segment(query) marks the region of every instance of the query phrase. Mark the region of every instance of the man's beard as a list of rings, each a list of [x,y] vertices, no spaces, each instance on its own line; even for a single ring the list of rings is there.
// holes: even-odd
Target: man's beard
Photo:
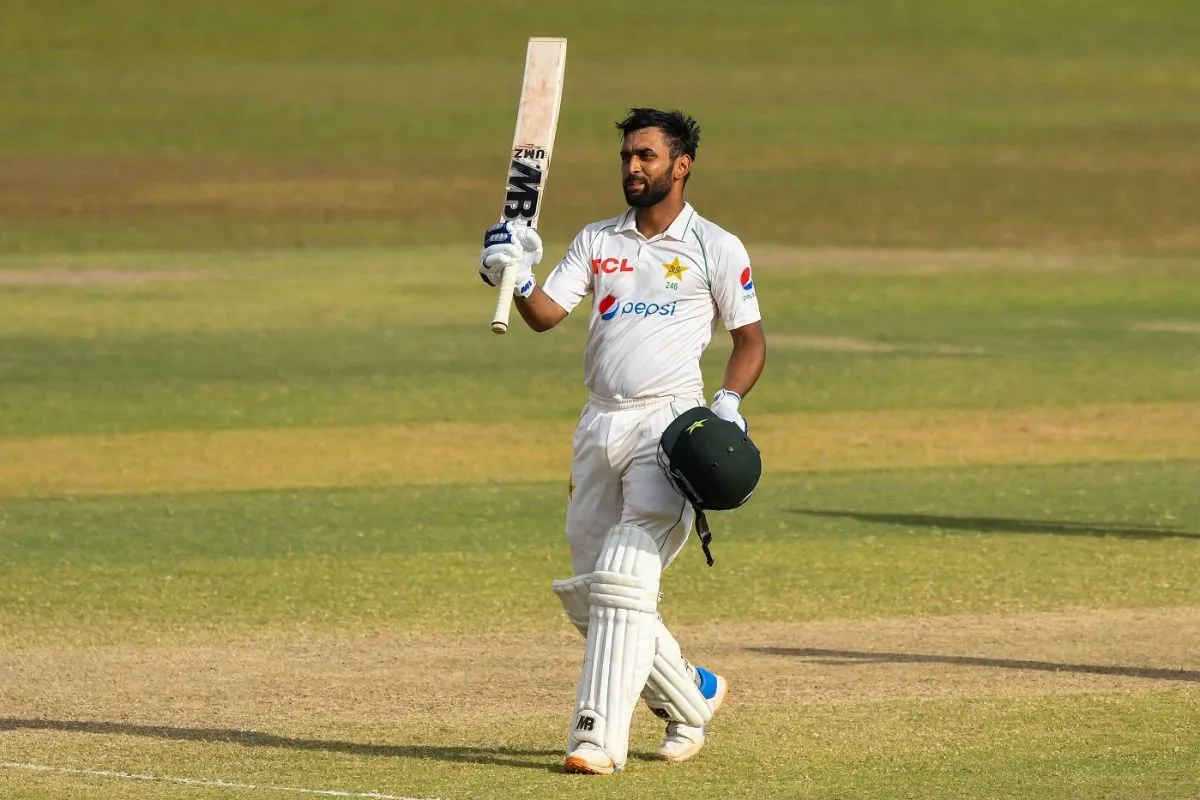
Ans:
[[[660,203],[671,191],[671,171],[667,170],[656,181],[643,177],[644,187],[638,194],[631,194],[629,184],[623,184],[623,188],[625,199],[628,205],[635,208],[648,208]]]

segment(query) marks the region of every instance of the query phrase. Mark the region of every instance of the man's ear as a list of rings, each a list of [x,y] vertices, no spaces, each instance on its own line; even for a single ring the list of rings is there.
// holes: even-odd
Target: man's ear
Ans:
[[[688,154],[683,154],[676,159],[674,170],[674,176],[675,180],[683,180],[690,172],[692,163],[692,159]]]

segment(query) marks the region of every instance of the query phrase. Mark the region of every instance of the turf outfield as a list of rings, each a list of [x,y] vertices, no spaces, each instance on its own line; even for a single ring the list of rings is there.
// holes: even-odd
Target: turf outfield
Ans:
[[[0,431],[9,436],[185,429],[240,429],[381,424],[421,421],[512,421],[527,416],[528,398],[505,387],[536,384],[538,417],[573,421],[581,403],[580,340],[587,320],[574,318],[546,336],[479,340],[478,306],[486,297],[470,266],[477,253],[461,248],[388,252],[160,254],[0,258],[0,286],[7,301],[0,322],[7,356],[0,366]],[[772,340],[770,383],[756,397],[757,413],[1049,406],[1194,401],[1200,397],[1200,372],[1197,368],[1196,262],[1185,258],[1097,260],[1031,254],[877,253],[833,259],[826,253],[768,247],[764,265],[755,269],[769,309]],[[718,371],[729,346],[718,336],[704,364]]]
[[[1182,800],[1200,796],[1200,208],[1198,15],[1192,2],[769,3],[447,4],[281,0],[87,3],[67,0],[7,7],[0,31],[0,556],[0,797],[128,798],[347,796],[394,798],[1102,798]],[[714,569],[690,546],[664,577],[663,613],[692,657],[725,673],[733,688],[700,758],[681,766],[649,761],[662,725],[639,708],[626,774],[590,782],[560,772],[581,647],[548,587],[570,567],[562,536],[570,430],[581,405],[581,317],[546,335],[487,333],[493,296],[473,275],[479,229],[493,217],[525,35],[569,36],[568,85],[543,224],[551,254],[585,221],[613,213],[616,161],[611,123],[630,104],[683,105],[706,131],[690,199],[749,244],[771,344],[767,372],[745,407],[768,469],[747,507],[715,517]],[[729,348],[720,334],[704,361],[711,388]]]
[[[432,257],[428,251],[363,253],[98,256],[5,261],[5,435],[0,441],[0,695],[5,777],[18,795],[186,796],[208,780],[208,791],[256,796],[268,787],[355,790],[407,797],[560,797],[559,742],[580,651],[546,587],[568,568],[561,532],[570,423],[582,399],[576,381],[579,323],[548,336],[491,337],[475,312],[488,293],[457,292],[456,253],[437,272],[390,268]],[[644,760],[657,734],[652,720],[639,714],[629,774],[586,792],[613,797],[665,788],[725,797],[1059,796],[1184,798],[1198,779],[1196,661],[1200,549],[1196,318],[1191,261],[1110,260],[1093,268],[1023,254],[824,254],[760,269],[773,346],[770,372],[747,406],[769,470],[751,505],[717,518],[716,569],[689,550],[665,577],[664,611],[697,658],[721,667],[736,687],[703,760],[672,771]],[[519,403],[531,374],[556,381],[534,407]],[[433,329],[414,296],[444,298]],[[771,752],[781,739],[805,755],[797,761]],[[497,362],[523,347],[522,371]]]

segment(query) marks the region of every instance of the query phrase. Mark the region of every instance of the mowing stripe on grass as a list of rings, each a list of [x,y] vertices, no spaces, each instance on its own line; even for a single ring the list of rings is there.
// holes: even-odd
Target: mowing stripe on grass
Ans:
[[[572,422],[551,421],[534,424],[455,422],[344,428],[149,433],[0,439],[0,497],[120,493],[143,493],[356,485],[495,483],[566,480]],[[763,452],[765,469],[775,472],[821,470],[912,468],[990,464],[1139,461],[1190,458],[1200,451],[1200,403],[1126,404],[998,410],[934,410],[772,415],[752,418],[752,434]]]
[[[371,798],[377,800],[437,800],[434,798],[418,798],[392,795],[375,792],[357,792],[337,790],[325,790],[241,783],[215,779],[211,780],[162,776],[106,770],[96,770],[56,767],[38,764],[14,762],[0,762],[0,768],[19,769],[41,772],[90,777],[99,777],[167,783],[205,788],[247,789],[257,791],[270,791],[318,796],[352,798]]]

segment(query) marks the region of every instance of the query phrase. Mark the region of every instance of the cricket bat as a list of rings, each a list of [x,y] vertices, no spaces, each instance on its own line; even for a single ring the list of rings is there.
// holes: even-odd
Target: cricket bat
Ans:
[[[502,210],[502,220],[523,221],[536,228],[552,153],[564,80],[567,39],[563,38],[534,37],[528,40],[523,81]],[[498,300],[491,324],[492,333],[506,334],[508,327],[517,268],[513,266],[504,271],[498,293]]]

